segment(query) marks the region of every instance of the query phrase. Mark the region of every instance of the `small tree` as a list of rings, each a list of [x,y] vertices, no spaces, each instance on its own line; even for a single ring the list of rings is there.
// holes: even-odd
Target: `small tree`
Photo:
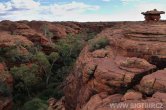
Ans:
[[[57,60],[59,59],[59,54],[56,52],[52,52],[48,57],[49,61],[52,63],[53,63]]]
[[[52,39],[54,35],[53,33],[49,31],[47,34],[48,39],[49,37],[49,42],[52,43]]]
[[[60,56],[63,60],[65,65],[71,64],[71,62],[73,62],[79,54],[83,47],[85,42],[78,36],[74,36],[70,35],[69,36],[65,37],[67,38],[61,39],[55,44],[55,46],[57,49],[60,55]]]
[[[46,77],[46,84],[48,84],[48,80],[50,76],[52,73],[51,69],[51,65],[48,60],[46,55],[42,52],[39,52],[35,55],[35,59],[38,63],[40,67],[44,72]]]
[[[45,23],[41,28],[44,34],[44,36],[47,36],[47,34],[49,30],[47,25]]]
[[[49,40],[50,43],[52,43],[52,39],[54,35],[52,32],[50,32],[49,28],[48,30],[48,25],[44,24],[41,29],[42,29],[42,30],[44,34],[44,36],[46,36]]]

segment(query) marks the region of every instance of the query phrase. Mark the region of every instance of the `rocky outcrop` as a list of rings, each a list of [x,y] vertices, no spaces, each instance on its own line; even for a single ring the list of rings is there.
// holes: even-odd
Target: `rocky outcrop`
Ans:
[[[1,32],[0,37],[0,47],[7,47],[16,46],[17,44],[21,44],[25,46],[31,46],[34,44],[25,37],[18,35],[10,35],[9,33],[5,32]]]
[[[80,29],[79,25],[78,25],[74,22],[66,22],[62,23],[64,22],[60,23],[62,22],[56,23],[44,22],[36,21],[32,21],[28,23],[27,23],[31,28],[38,32],[43,34],[43,30],[42,29],[44,25],[47,25],[48,30],[54,34],[52,35],[54,35],[52,39],[56,41],[58,39],[63,38],[70,34],[73,35],[77,34],[79,33],[81,29]]]
[[[53,38],[54,40],[66,37],[67,35],[65,26],[58,24],[48,24],[48,29],[54,34]]]
[[[48,105],[49,105],[47,110],[65,110],[64,103],[64,97],[62,97],[58,102],[56,99],[52,98],[51,97],[48,101]]]
[[[15,29],[13,29],[13,34],[17,35],[21,35],[24,36],[31,41],[36,44],[39,43],[37,44],[45,45],[49,42],[47,38],[45,37],[47,36],[44,36],[40,33],[39,33],[32,29],[27,25],[22,23],[17,23],[14,25]],[[44,43],[41,41],[44,40]]]
[[[73,71],[68,77],[66,81],[66,86],[64,90],[65,94],[65,104],[66,110],[109,110],[111,103],[125,104],[140,103],[146,104],[147,103],[158,103],[162,104],[162,108],[159,108],[159,110],[164,109],[166,104],[163,100],[165,90],[165,82],[162,80],[165,80],[165,70],[157,70],[164,68],[166,64],[165,60],[166,56],[166,43],[165,39],[166,33],[166,27],[164,23],[149,24],[143,23],[125,23],[121,25],[117,25],[111,28],[107,28],[97,35],[96,39],[104,36],[109,40],[109,44],[103,47],[100,43],[95,45],[94,42],[90,42],[82,51],[79,58],[78,58]],[[93,44],[95,49],[93,51],[89,51]],[[127,107],[129,108],[124,108],[124,110],[130,110],[134,108]],[[146,109],[145,105],[143,105],[142,110]],[[120,110],[115,107],[114,110]],[[158,93],[162,91],[164,93]],[[132,91],[128,90],[132,89]]]
[[[88,53],[86,49],[82,52],[81,56],[78,60],[76,64],[76,69],[72,76],[67,80],[74,80],[66,89],[66,102],[71,110],[72,106],[71,107],[72,103],[74,108],[75,105],[77,110],[80,110],[93,95],[96,94],[103,92],[107,92],[109,94],[115,94],[121,92],[121,93],[125,93],[127,89],[132,87],[140,81],[142,77],[148,74],[155,69],[155,66],[150,64],[145,60],[133,57],[133,58],[124,57],[120,56],[116,56],[116,58],[112,57],[113,56],[111,51],[108,47],[107,49],[109,50],[107,56],[104,58],[100,58],[93,57],[93,54],[89,53]],[[71,102],[72,98],[73,100],[71,104]],[[77,100],[75,99],[77,96]]]
[[[125,25],[118,29],[107,29],[100,34],[98,35],[109,36],[109,38],[112,42],[112,45],[115,45],[120,48],[126,51],[127,51],[127,56],[132,56],[146,58],[153,58],[155,57],[164,59],[166,54],[166,50],[165,49],[166,45],[165,41],[166,31],[166,25],[164,24],[142,24],[140,25],[135,24],[131,25]],[[162,48],[161,46],[162,44]]]

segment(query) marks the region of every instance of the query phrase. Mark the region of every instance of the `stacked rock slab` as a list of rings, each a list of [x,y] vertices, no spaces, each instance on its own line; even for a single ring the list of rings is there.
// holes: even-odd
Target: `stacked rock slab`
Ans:
[[[156,9],[153,10],[145,12],[140,13],[143,14],[145,16],[145,20],[149,22],[150,21],[159,21],[161,17],[160,14],[165,14],[165,12],[163,11],[159,11]]]

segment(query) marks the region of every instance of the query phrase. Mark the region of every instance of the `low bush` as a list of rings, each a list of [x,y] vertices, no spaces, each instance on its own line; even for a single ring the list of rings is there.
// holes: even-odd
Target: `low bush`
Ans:
[[[98,49],[105,48],[108,44],[109,46],[109,40],[108,39],[104,37],[100,37],[100,38],[90,40],[89,43],[89,51],[93,52],[94,51]]]
[[[32,57],[32,55],[33,54],[29,53],[26,55],[21,54],[20,50],[21,49],[14,46],[10,47],[7,47],[3,49],[0,49],[1,56],[4,61],[6,61],[4,60],[12,62],[16,63],[14,62],[19,63],[25,63],[30,61]]]
[[[51,97],[53,97],[57,99],[59,99],[64,95],[62,91],[63,90],[59,90],[54,88],[49,88],[45,90],[38,94],[38,97],[43,100],[47,100]]]
[[[46,102],[38,98],[35,98],[29,101],[24,104],[22,110],[47,110],[48,107]]]
[[[85,42],[84,42],[83,38],[80,37],[82,36],[77,35],[79,36],[74,36],[70,35],[68,36],[64,39],[60,39],[56,44],[55,46],[58,51],[58,52],[60,56],[61,57],[62,57],[64,62],[68,63],[72,63],[69,61],[72,61],[72,59],[76,59],[76,56],[77,58],[79,54],[83,47]]]
[[[18,80],[22,81],[25,85],[30,87],[36,84],[37,84],[37,83],[39,80],[38,76],[37,78],[38,70],[38,65],[34,64],[30,67],[26,66],[27,65],[22,65],[19,67],[15,67],[11,68],[11,72],[15,79]]]
[[[59,59],[59,53],[55,52],[52,52],[48,57],[49,61],[52,63],[53,63]]]
[[[46,73],[49,72],[50,66],[51,66],[48,60],[46,55],[42,52],[37,52],[35,56],[34,55],[34,60],[36,60],[38,62],[39,66],[43,68]]]

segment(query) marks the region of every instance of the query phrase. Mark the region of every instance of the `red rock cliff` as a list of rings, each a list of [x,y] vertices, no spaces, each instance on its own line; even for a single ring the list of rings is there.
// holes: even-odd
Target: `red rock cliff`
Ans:
[[[146,103],[150,102],[155,103],[160,103],[164,106],[159,110],[165,109],[166,83],[165,84],[166,78],[166,68],[166,49],[166,23],[143,24],[145,23],[125,23],[121,25],[116,25],[111,28],[107,28],[97,35],[97,38],[90,43],[84,48],[79,57],[77,61],[74,69],[68,77],[66,82],[66,86],[64,90],[65,96],[65,104],[66,110],[110,110],[110,104],[113,103],[128,103],[126,104],[135,103]],[[109,43],[101,48],[97,48],[101,45],[98,39],[102,41],[101,37],[105,37],[102,39],[107,39]],[[127,110],[134,110],[129,107],[123,109]],[[93,47],[98,49],[90,49]],[[141,110],[145,110],[145,107],[141,109]],[[118,108],[113,110],[119,110]],[[94,45],[93,43],[97,43]]]

